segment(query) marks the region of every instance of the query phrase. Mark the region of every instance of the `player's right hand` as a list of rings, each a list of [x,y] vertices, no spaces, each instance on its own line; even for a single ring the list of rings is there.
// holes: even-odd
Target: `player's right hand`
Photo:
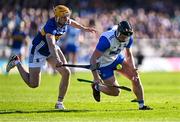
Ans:
[[[63,64],[63,62],[59,61],[56,62],[56,67],[61,67]]]

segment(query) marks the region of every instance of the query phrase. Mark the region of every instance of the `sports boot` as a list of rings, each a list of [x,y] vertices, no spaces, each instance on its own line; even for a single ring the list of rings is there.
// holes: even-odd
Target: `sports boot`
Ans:
[[[13,54],[9,57],[8,62],[8,63],[6,67],[6,72],[8,73],[10,70],[16,66],[15,61],[20,59],[19,58],[17,55]]]
[[[100,91],[99,91],[95,89],[96,85],[99,85],[97,83],[93,83],[92,85],[93,95],[94,99],[98,102],[100,102]]]

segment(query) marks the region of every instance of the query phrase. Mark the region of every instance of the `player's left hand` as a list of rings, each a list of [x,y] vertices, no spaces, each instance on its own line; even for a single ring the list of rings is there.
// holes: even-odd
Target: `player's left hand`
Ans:
[[[57,68],[62,66],[63,64],[63,62],[59,61],[58,62],[57,60],[56,65]]]

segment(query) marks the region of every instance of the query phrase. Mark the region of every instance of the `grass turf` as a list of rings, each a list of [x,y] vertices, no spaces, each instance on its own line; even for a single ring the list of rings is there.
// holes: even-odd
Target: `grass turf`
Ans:
[[[18,74],[0,75],[0,121],[41,121],[62,121],[95,122],[105,121],[108,122],[121,122],[119,121],[125,122],[130,121],[147,122],[164,121],[162,122],[180,121],[180,73],[156,73],[142,73],[140,74],[142,82],[144,87],[146,104],[154,108],[153,110],[147,111],[139,111],[137,103],[131,103],[130,101],[135,98],[134,94],[126,91],[122,91],[120,96],[116,97],[113,97],[102,94],[102,98],[100,103],[98,103],[93,99],[90,84],[78,82],[76,79],[78,78],[82,78],[91,80],[93,78],[89,72],[87,73],[77,73],[71,77],[71,81],[69,89],[64,101],[67,110],[63,111],[54,110],[54,106],[57,99],[59,83],[59,75],[53,75],[43,74],[41,82],[40,87],[36,89],[32,89],[27,87]],[[117,76],[119,83],[126,86],[131,87],[131,83],[126,78]]]

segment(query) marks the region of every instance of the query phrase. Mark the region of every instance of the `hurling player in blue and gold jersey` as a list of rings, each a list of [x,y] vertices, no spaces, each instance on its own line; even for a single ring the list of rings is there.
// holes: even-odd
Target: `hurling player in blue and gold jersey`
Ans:
[[[71,26],[85,31],[88,32],[96,32],[96,30],[92,28],[86,27],[80,24],[74,20],[70,19],[71,12],[68,7],[67,7],[63,5],[58,5],[54,8],[54,12],[55,16],[47,21],[45,25],[42,29],[37,35],[32,42],[32,45],[29,57],[29,72],[25,71],[25,70],[22,66],[20,61],[17,55],[12,55],[10,56],[6,69],[8,73],[12,68],[16,66],[17,67],[20,74],[25,83],[31,88],[35,88],[39,86],[40,80],[40,74],[42,66],[44,65],[46,61],[55,69],[60,73],[62,77],[61,80],[59,88],[59,93],[58,100],[55,106],[56,109],[65,109],[63,105],[63,99],[66,93],[68,88],[70,75],[70,71],[69,68],[65,67],[61,67],[62,64],[67,62],[60,48],[56,45],[56,41],[66,32],[67,28],[67,26]]]
[[[92,65],[96,64],[97,62],[100,64],[100,68],[97,70],[92,71],[93,76],[94,78],[94,82],[95,82],[92,86],[93,91],[93,95],[96,101],[100,103],[100,92],[102,92],[108,95],[113,96],[117,96],[120,94],[120,90],[117,88],[109,86],[103,85],[102,84],[101,85],[102,79],[104,83],[112,85],[118,85],[118,83],[114,75],[114,70],[115,70],[126,76],[129,80],[131,80],[133,88],[133,91],[137,98],[137,102],[139,103],[139,109],[142,110],[148,110],[152,109],[150,107],[145,105],[144,102],[144,92],[143,87],[136,68],[134,64],[134,61],[133,56],[131,51],[131,47],[133,43],[133,38],[132,36],[133,32],[132,27],[128,21],[121,21],[118,26],[110,30],[103,33],[100,37],[99,41],[93,54],[92,53],[91,61],[90,61]],[[122,51],[125,51],[125,56],[123,55]]]

